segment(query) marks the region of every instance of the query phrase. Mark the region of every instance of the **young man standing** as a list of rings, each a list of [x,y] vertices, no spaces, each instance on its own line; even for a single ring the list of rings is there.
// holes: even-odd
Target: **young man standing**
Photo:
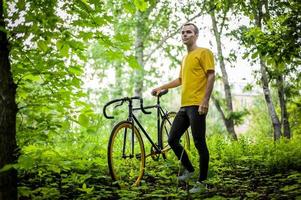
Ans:
[[[194,168],[191,163],[186,152],[180,143],[180,139],[189,126],[191,126],[192,135],[194,140],[195,146],[198,151],[199,157],[199,177],[195,186],[189,191],[192,193],[199,192],[206,188],[206,186],[204,182],[207,178],[209,159],[209,153],[207,148],[205,135],[206,129],[206,116],[208,111],[209,101],[213,88],[215,78],[214,67],[214,60],[212,52],[209,49],[198,47],[196,43],[199,33],[197,26],[191,23],[186,23],[182,28],[181,34],[183,43],[186,47],[188,52],[182,61],[179,77],[172,81],[157,88],[153,89],[152,94],[158,95],[163,90],[177,87],[182,85],[181,92],[181,107],[175,118],[170,131],[168,142],[174,152],[185,168],[184,174],[177,178],[182,181],[188,180],[194,173]]]

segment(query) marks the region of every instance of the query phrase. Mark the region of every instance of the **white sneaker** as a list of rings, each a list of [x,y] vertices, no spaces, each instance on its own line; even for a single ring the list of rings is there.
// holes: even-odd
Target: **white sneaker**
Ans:
[[[207,185],[204,183],[197,181],[192,189],[189,190],[190,193],[196,193],[205,192],[207,189]]]
[[[190,179],[194,174],[194,172],[189,172],[189,171],[185,169],[182,175],[178,177],[178,180],[181,181],[186,181]]]

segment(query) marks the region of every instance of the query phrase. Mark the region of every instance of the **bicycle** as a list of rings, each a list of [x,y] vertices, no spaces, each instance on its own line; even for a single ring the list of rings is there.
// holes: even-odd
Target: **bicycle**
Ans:
[[[157,95],[157,103],[158,104],[144,107],[142,97],[127,97],[113,100],[105,104],[103,111],[104,116],[109,119],[113,119],[113,116],[108,116],[106,110],[109,105],[119,102],[114,108],[121,106],[124,102],[128,102],[128,116],[127,120],[121,121],[115,125],[111,133],[108,145],[108,150],[107,154],[109,170],[113,183],[119,187],[127,187],[138,186],[144,174],[145,168],[145,159],[150,156],[155,160],[159,160],[160,155],[162,155],[163,159],[167,159],[167,152],[171,149],[168,144],[168,136],[171,125],[176,113],[164,111],[160,104],[160,97],[166,94],[169,90],[165,90]],[[148,132],[143,127],[133,112],[140,110],[145,114],[150,114],[152,113],[146,110],[157,108],[157,143],[155,143]],[[146,155],[144,144],[140,131],[142,132],[147,140],[151,145],[150,153]],[[183,146],[189,151],[190,145],[189,134],[187,130],[184,134]],[[140,107],[133,108],[133,100],[140,100]]]

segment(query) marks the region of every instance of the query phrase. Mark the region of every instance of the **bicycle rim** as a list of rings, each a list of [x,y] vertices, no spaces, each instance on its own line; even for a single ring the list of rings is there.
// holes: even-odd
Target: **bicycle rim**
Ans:
[[[140,185],[139,184],[144,173],[145,161],[145,154],[143,142],[137,128],[134,128],[134,135],[132,129],[132,123],[124,121],[116,125],[113,130],[111,134],[108,146],[108,163],[111,176],[115,184],[116,184],[120,187],[128,187]]]

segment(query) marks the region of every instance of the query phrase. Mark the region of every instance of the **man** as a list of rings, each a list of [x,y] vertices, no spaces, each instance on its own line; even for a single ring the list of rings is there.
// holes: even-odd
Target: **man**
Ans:
[[[185,169],[184,174],[177,178],[181,181],[187,180],[193,176],[195,170],[190,161],[187,154],[179,141],[181,137],[189,126],[191,126],[192,135],[194,140],[195,146],[198,151],[199,157],[199,177],[197,182],[194,187],[189,191],[192,193],[199,192],[205,189],[206,185],[204,182],[207,178],[209,159],[209,153],[207,148],[205,135],[206,129],[206,116],[208,111],[209,101],[213,88],[215,76],[214,69],[214,60],[212,52],[208,49],[198,47],[196,43],[199,33],[197,26],[191,23],[186,23],[182,28],[181,34],[183,43],[186,47],[188,52],[182,61],[180,73],[178,78],[157,88],[153,89],[152,94],[157,95],[163,90],[177,87],[181,85],[181,107],[173,122],[168,140],[168,142]]]

